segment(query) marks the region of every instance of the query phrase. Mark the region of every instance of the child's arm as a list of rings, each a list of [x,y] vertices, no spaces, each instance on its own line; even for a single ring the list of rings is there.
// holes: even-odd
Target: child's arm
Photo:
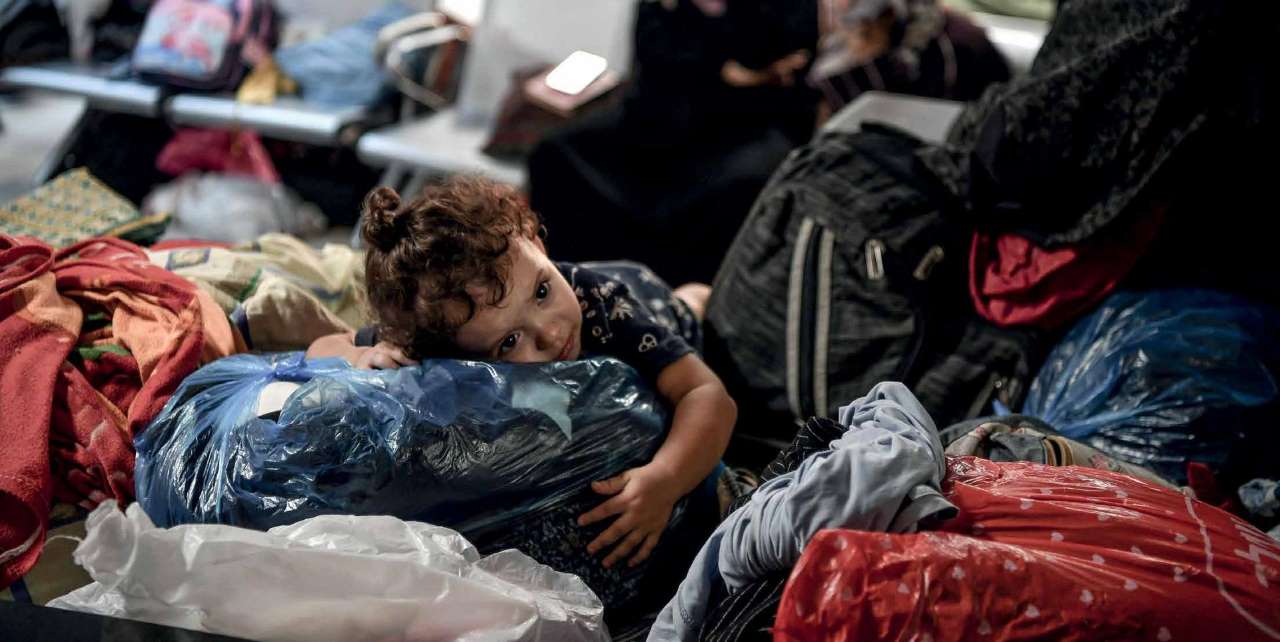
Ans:
[[[674,503],[692,490],[710,474],[726,450],[737,415],[737,407],[718,378],[697,355],[689,354],[663,369],[657,380],[659,390],[675,407],[672,429],[650,464],[629,470],[613,478],[591,483],[597,493],[614,496],[578,519],[579,526],[584,526],[615,515],[621,516],[587,547],[591,555],[621,540],[603,562],[607,568],[639,548],[629,562],[633,566],[647,558],[654,548],[667,524]]]
[[[333,334],[321,337],[312,342],[306,353],[305,358],[342,357],[357,368],[374,369],[392,369],[407,365],[413,365],[418,362],[406,357],[402,350],[383,341],[372,347],[355,346],[355,332]]]

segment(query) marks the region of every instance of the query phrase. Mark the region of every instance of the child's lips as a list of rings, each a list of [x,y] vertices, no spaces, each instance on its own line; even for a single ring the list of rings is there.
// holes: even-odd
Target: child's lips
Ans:
[[[558,356],[558,360],[568,360],[572,352],[574,346],[575,338],[574,336],[570,335]]]

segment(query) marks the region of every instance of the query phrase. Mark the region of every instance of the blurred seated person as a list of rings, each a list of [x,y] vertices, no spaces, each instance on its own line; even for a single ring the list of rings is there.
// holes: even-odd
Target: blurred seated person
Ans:
[[[529,203],[556,232],[547,242],[554,252],[570,261],[626,258],[645,263],[669,282],[710,281],[757,194],[786,154],[812,137],[819,95],[803,82],[818,39],[817,3],[788,0],[641,0],[635,24],[633,74],[619,105],[591,113],[542,140],[529,159]]]
[[[669,282],[711,281],[724,255],[763,186],[787,153],[811,139],[821,103],[833,112],[865,90],[876,89],[958,100],[975,99],[988,84],[1009,79],[1009,66],[979,28],[963,16],[946,11],[933,0],[641,0],[635,27],[633,76],[618,106],[591,113],[539,142],[528,161],[530,204],[558,234],[547,242],[567,261],[630,259],[646,264]],[[824,49],[813,65],[820,36]]]
[[[854,100],[864,91],[875,90],[961,101],[975,100],[990,84],[1007,81],[1010,77],[1010,69],[1005,59],[987,38],[985,32],[964,15],[940,6],[936,0],[825,0],[819,15],[822,37],[817,60],[809,71],[807,82],[822,92],[825,110],[833,113]]]

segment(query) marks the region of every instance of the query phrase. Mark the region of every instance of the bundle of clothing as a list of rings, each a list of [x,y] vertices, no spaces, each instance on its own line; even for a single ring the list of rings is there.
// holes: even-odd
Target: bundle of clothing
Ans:
[[[364,253],[343,245],[328,244],[317,250],[290,234],[263,234],[251,242],[229,247],[218,244],[172,242],[158,244],[146,252],[152,263],[191,281],[212,298],[227,315],[247,347],[253,350],[304,350],[318,337],[350,331],[368,324],[364,285]]]
[[[1233,496],[1233,489],[1255,477],[1280,474],[1280,467],[1270,455],[1280,444],[1273,426],[1280,420],[1280,343],[1280,311],[1220,292],[1191,289],[1176,289],[1112,294],[1096,311],[1078,323],[1053,350],[1031,385],[1021,412],[1041,418],[1066,435],[1126,461],[1151,468],[1172,481],[1193,485],[1201,499],[1217,502],[1215,485]]]
[[[1225,512],[1190,497],[1148,471],[1122,466],[1032,420],[1017,417],[950,427],[943,434],[961,435],[944,454],[930,416],[902,385],[886,382],[840,411],[840,420],[811,419],[764,473],[765,482],[724,521],[704,546],[677,593],[652,628],[648,640],[782,640],[908,638],[1023,640],[1058,638],[1082,640],[1202,638],[1228,630],[1230,638],[1251,639],[1274,632],[1280,623],[1267,587],[1277,573],[1253,560],[1280,550],[1263,533]],[[1078,460],[1053,459],[1055,449]]]
[[[152,264],[140,248],[122,240],[107,238],[87,240],[57,251],[40,242],[0,235],[0,403],[5,421],[0,422],[0,441],[7,445],[0,461],[0,586],[6,586],[31,568],[42,550],[53,500],[91,506],[110,497],[125,503],[133,498],[134,436],[142,432],[187,375],[206,362],[243,350],[220,308],[193,284]]]
[[[1050,356],[1023,411],[1044,418],[1064,433],[1125,461],[1152,467],[1165,478],[1193,485],[1205,500],[1220,494],[1227,504],[1239,484],[1275,469],[1255,453],[1266,452],[1275,404],[1274,361],[1268,336],[1278,298],[1271,274],[1257,268],[1257,258],[1272,251],[1252,210],[1270,199],[1268,169],[1240,151],[1244,140],[1265,147],[1280,141],[1276,115],[1280,70],[1248,54],[1247,45],[1280,37],[1280,21],[1273,6],[1224,4],[1202,0],[1147,0],[1129,3],[1065,1],[1028,74],[992,90],[963,111],[944,146],[922,150],[918,158],[956,204],[957,215],[972,227],[969,260],[969,294],[975,310],[994,325],[1034,329],[1051,338],[1076,325]]]
[[[974,229],[970,258],[971,294],[978,312],[996,324],[1057,329],[1079,317],[1122,283],[1134,288],[1156,286],[1205,287],[1239,293],[1267,303],[1277,300],[1270,275],[1256,269],[1255,257],[1268,254],[1269,235],[1256,233],[1255,204],[1269,201],[1267,168],[1239,150],[1250,143],[1264,149],[1280,139],[1275,116],[1280,70],[1248,52],[1249,43],[1273,41],[1280,33],[1274,7],[1267,4],[1226,4],[1203,0],[1149,0],[1121,3],[1068,0],[1060,3],[1055,21],[1028,73],[990,91],[964,110],[943,146],[924,150],[919,156]]]
[[[318,38],[282,47],[274,53],[281,72],[298,83],[303,101],[327,108],[370,107],[388,95],[387,75],[381,65],[376,49],[379,30],[416,13],[413,4],[392,0],[376,7],[359,20]]]
[[[842,408],[837,439],[824,448],[804,453],[801,461],[783,459],[774,469],[793,463],[795,469],[776,475],[764,483],[715,530],[696,558],[676,594],[659,615],[649,635],[649,641],[696,640],[706,623],[709,608],[762,577],[789,570],[799,558],[806,544],[820,529],[841,526],[880,532],[914,532],[922,525],[955,515],[955,507],[942,496],[940,488],[945,471],[943,449],[932,419],[911,393],[900,383],[881,383],[864,397]],[[829,423],[817,430],[832,430]]]

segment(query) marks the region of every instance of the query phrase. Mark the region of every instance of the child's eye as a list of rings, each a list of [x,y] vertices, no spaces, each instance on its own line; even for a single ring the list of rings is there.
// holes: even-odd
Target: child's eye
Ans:
[[[519,340],[519,333],[514,333],[504,338],[499,347],[499,354],[505,353],[514,348],[517,344]]]
[[[535,292],[535,295],[538,300],[546,299],[550,293],[549,281],[543,281],[538,286]]]

